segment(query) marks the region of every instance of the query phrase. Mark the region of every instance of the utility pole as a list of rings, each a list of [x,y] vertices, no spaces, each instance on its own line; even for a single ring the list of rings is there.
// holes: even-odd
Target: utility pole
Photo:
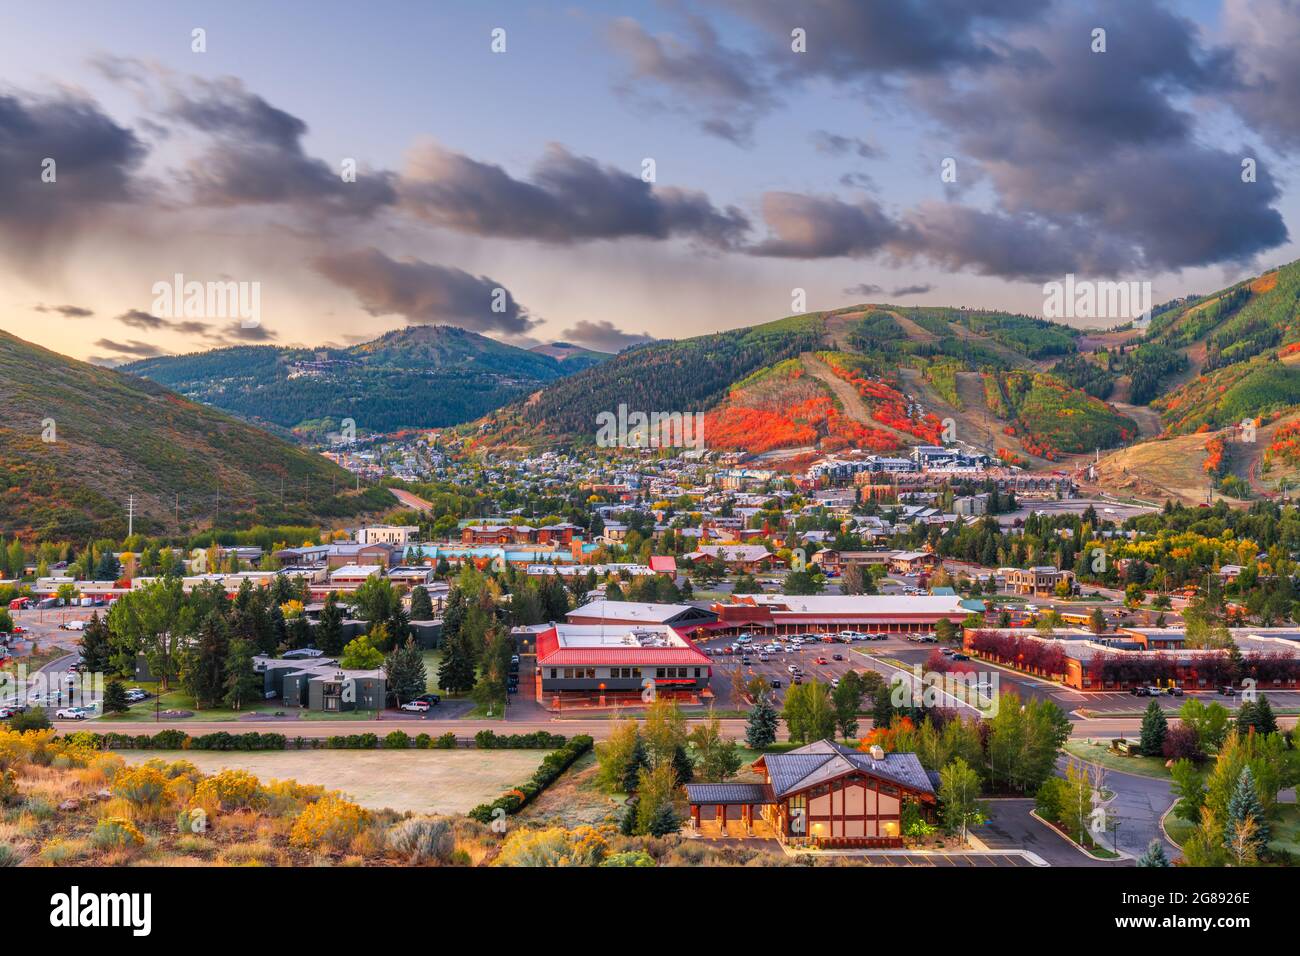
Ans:
[[[179,492],[175,492],[175,517],[177,532],[178,536],[180,532],[179,509]]]
[[[128,538],[133,537],[134,498],[132,493],[128,498]]]

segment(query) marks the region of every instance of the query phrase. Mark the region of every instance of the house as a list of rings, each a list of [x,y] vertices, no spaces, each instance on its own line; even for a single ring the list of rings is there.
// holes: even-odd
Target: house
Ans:
[[[729,571],[748,573],[753,573],[765,570],[780,562],[776,556],[768,551],[766,547],[759,545],[735,544],[737,545],[701,545],[694,551],[683,556],[683,560],[693,564],[703,561],[716,559],[722,561]]]
[[[404,526],[378,525],[359,529],[356,535],[356,542],[364,545],[380,543],[396,547],[403,548],[417,541],[419,532],[418,526]]]
[[[432,580],[434,568],[426,565],[417,565],[415,566],[400,566],[389,569],[387,577],[395,585],[403,585],[408,587],[427,586]]]
[[[329,589],[335,591],[350,591],[355,590],[371,577],[382,576],[383,569],[376,565],[363,566],[359,565],[347,565],[331,572],[329,580]]]
[[[351,565],[375,565],[385,568],[396,562],[395,556],[401,554],[389,544],[376,542],[371,544],[351,543],[338,543],[329,546],[325,562],[328,569],[332,570]]]
[[[656,573],[665,574],[671,577],[675,578],[677,573],[677,568],[676,559],[672,556],[652,555],[649,560],[649,566],[652,571]]]
[[[539,702],[558,710],[567,705],[603,706],[641,702],[647,693],[659,697],[682,698],[693,703],[712,694],[708,691],[713,661],[670,626],[659,624],[585,624],[561,623],[535,634]]]
[[[935,555],[929,552],[913,551],[900,551],[891,556],[889,563],[892,571],[902,574],[916,574],[937,564],[937,559]]]
[[[708,627],[718,620],[718,615],[712,611],[698,608],[691,605],[599,600],[590,602],[566,613],[567,621],[572,624],[620,624],[632,626],[644,624],[666,625],[683,635]]]
[[[1058,584],[1065,581],[1073,590],[1074,574],[1072,570],[1060,570],[1052,566],[1036,566],[1026,569],[1008,569],[1005,574],[1006,587],[1014,594],[1032,596],[1037,595],[1048,596],[1053,595]]]
[[[838,573],[842,570],[841,552],[833,549],[825,548],[816,552],[810,559],[810,563],[822,569],[823,572],[832,573]]]
[[[903,804],[910,800],[932,808],[936,801],[934,783],[914,753],[886,753],[878,746],[864,753],[828,740],[821,740],[785,753],[762,755],[752,767],[765,778],[761,784],[686,784],[692,828],[699,828],[705,808],[711,808],[724,829],[729,810],[737,807],[744,836],[756,831],[755,807],[762,822],[757,828],[771,834],[784,844],[821,847],[901,847]]]

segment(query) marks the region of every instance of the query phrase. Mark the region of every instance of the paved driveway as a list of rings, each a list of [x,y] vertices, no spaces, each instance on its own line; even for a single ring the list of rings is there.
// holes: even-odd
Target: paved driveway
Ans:
[[[1121,865],[1095,860],[1085,855],[1062,836],[1030,815],[1035,802],[1028,798],[1006,798],[986,801],[989,808],[989,822],[974,834],[990,849],[1025,849],[1036,854],[1052,866],[1073,867],[1092,867]]]

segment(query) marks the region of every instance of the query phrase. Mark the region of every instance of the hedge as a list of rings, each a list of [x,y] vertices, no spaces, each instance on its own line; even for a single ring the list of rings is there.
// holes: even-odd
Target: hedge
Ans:
[[[481,804],[469,811],[468,816],[484,824],[492,822],[499,807],[506,814],[514,814],[525,807],[556,780],[580,757],[593,748],[593,738],[588,735],[578,735],[569,740],[544,758],[538,768],[527,782],[507,792],[490,804]],[[493,735],[495,740],[510,739]],[[529,737],[535,737],[540,735],[523,735]],[[491,735],[491,730],[483,732]],[[543,733],[539,736],[552,736]],[[491,744],[498,747],[503,745]]]
[[[457,749],[460,741],[453,730],[434,737],[425,732],[413,737],[396,729],[381,738],[373,732],[317,738],[298,736],[290,741],[284,734],[251,732],[232,734],[224,731],[193,737],[178,729],[169,729],[152,734],[97,733],[89,731],[77,731],[66,735],[68,739],[90,748],[101,750],[172,750],[255,751],[297,749],[405,749]],[[478,749],[556,749],[566,747],[566,737],[544,732],[529,734],[499,735],[489,730],[475,734],[474,743]]]

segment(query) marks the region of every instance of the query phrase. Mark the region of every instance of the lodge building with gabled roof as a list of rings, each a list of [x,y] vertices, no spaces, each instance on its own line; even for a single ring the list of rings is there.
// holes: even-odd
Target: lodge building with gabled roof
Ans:
[[[889,847],[902,845],[902,803],[910,800],[932,807],[936,801],[934,780],[914,753],[886,753],[878,746],[865,753],[825,739],[788,752],[762,755],[752,767],[765,778],[762,783],[686,784],[692,827],[701,827],[705,808],[711,808],[724,833],[730,812],[738,808],[743,835],[768,833],[787,845],[822,847]]]

